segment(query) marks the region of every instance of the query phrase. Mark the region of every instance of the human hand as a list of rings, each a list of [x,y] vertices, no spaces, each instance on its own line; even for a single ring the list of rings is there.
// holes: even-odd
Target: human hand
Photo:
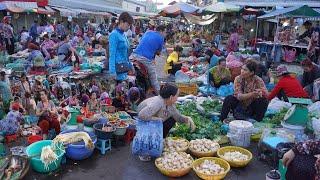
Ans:
[[[190,129],[191,129],[190,132],[193,133],[195,131],[196,127],[196,126],[193,121],[191,117],[187,117],[187,124]]]
[[[294,150],[289,150],[288,152],[284,154],[283,159],[282,157],[283,165],[286,167],[288,167],[290,163],[291,163],[295,156],[294,152],[292,151]]]

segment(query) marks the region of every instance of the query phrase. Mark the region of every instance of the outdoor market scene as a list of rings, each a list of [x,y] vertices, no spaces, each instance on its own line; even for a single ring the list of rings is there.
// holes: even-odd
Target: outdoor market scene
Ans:
[[[153,0],[0,0],[1,19],[0,28],[0,179],[128,179],[194,179],[217,180],[222,179],[261,180],[320,180],[320,107],[320,0],[254,0],[189,0],[185,1]]]

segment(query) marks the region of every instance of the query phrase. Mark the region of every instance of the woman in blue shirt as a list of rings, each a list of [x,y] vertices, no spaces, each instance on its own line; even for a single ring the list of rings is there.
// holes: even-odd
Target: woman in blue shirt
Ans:
[[[131,69],[132,68],[133,68],[130,62],[128,57],[129,47],[129,43],[127,38],[124,32],[128,31],[128,30],[133,23],[133,19],[131,15],[127,12],[123,12],[119,17],[118,22],[119,22],[118,27],[113,30],[109,36],[109,72],[111,76],[112,77],[119,81],[122,81],[127,79],[127,73],[129,72],[120,72],[119,69],[117,73],[117,67],[116,69],[117,64],[128,63]]]

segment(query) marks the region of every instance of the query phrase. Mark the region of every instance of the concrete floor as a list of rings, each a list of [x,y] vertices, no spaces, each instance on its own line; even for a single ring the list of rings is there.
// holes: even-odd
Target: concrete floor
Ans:
[[[148,162],[142,162],[136,157],[131,154],[130,146],[126,145],[117,148],[113,148],[112,151],[106,153],[106,155],[101,155],[96,149],[92,157],[82,161],[74,161],[67,159],[67,164],[61,166],[61,168],[56,172],[46,175],[37,173],[32,170],[30,170],[25,179],[29,180],[50,179],[57,179],[80,180],[84,179],[97,180],[101,179],[116,180],[156,180],[169,179],[160,173],[154,165],[154,161]],[[265,179],[265,173],[271,169],[266,164],[254,158],[246,168],[239,169],[232,168],[225,179],[230,180],[258,180]],[[190,180],[199,179],[192,170],[189,174],[178,179]],[[249,148],[256,158],[256,143]]]

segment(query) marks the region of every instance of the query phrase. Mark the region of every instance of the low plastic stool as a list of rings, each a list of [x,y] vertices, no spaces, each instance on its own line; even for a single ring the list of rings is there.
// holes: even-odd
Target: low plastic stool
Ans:
[[[5,137],[6,143],[8,143],[13,142],[17,140],[17,135],[15,134],[11,134],[13,135],[6,135]]]
[[[102,139],[97,139],[97,141],[96,148],[100,150],[101,154],[103,154],[103,156],[106,152],[107,151],[111,151],[111,141],[110,139],[106,140]]]

